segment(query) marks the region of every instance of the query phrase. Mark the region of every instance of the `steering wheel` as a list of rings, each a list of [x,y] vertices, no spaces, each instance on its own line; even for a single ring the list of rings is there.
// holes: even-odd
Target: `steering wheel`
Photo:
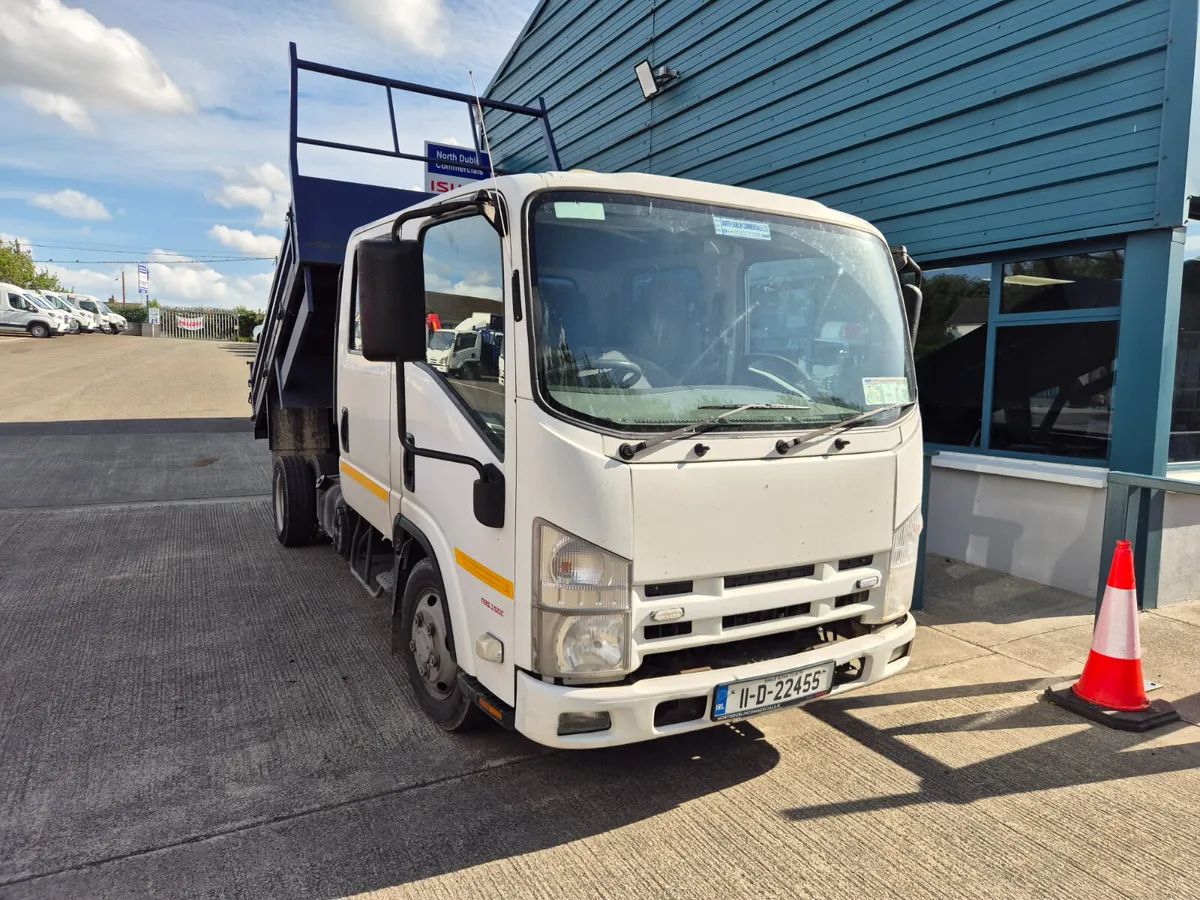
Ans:
[[[795,362],[779,355],[763,353],[748,353],[742,359],[741,367],[749,373],[752,364],[757,362],[765,373],[795,386],[797,382],[805,393],[816,393],[819,389],[811,377],[804,373]]]
[[[602,359],[589,362],[586,368],[572,368],[560,366],[547,372],[547,377],[572,372],[582,381],[598,381],[602,373],[612,373],[610,380],[617,388],[629,390],[645,376],[641,367],[631,361],[623,359]],[[593,384],[587,386],[608,386],[601,384]]]

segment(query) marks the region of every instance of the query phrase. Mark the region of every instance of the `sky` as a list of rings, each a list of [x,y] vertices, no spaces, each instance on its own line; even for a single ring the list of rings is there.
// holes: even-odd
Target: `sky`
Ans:
[[[470,69],[483,91],[535,5],[535,0],[69,0],[0,0],[0,239],[18,239],[71,290],[121,299],[121,272],[126,273],[126,297],[137,302],[137,262],[149,262],[151,296],[168,305],[265,307],[288,202],[288,41],[296,41],[300,58],[471,93]],[[384,91],[301,72],[299,129],[304,136],[387,147],[392,143]],[[471,144],[467,113],[456,103],[396,94],[400,150],[423,153],[423,140]],[[422,164],[303,147],[300,172],[416,189],[422,180]]]

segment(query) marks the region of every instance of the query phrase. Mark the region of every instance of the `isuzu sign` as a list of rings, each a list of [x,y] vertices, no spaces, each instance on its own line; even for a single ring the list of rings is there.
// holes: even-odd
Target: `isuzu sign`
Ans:
[[[426,141],[425,146],[426,164],[424,190],[433,193],[442,193],[452,191],[465,185],[488,177],[489,156],[485,153],[478,153],[474,149],[434,143]],[[463,163],[472,166],[480,166],[483,170],[464,167]]]

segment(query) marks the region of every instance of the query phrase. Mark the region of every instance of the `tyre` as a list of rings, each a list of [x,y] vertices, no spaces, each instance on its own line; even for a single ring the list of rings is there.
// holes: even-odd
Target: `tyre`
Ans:
[[[316,501],[315,480],[308,462],[301,456],[281,456],[275,460],[273,475],[273,515],[277,539],[285,546],[300,546],[312,542],[316,529]]]
[[[401,611],[401,627],[400,642],[410,682],[421,708],[438,726],[447,731],[462,731],[480,725],[486,718],[463,692],[457,678],[458,670],[448,628],[449,615],[443,586],[431,562],[424,558],[414,566],[405,585]]]
[[[29,325],[29,331],[32,336],[36,338],[47,338],[51,336],[51,332],[49,328],[45,323],[36,322]]]
[[[461,376],[463,380],[476,381],[480,380],[480,368],[478,364],[473,362],[468,362],[461,368]]]

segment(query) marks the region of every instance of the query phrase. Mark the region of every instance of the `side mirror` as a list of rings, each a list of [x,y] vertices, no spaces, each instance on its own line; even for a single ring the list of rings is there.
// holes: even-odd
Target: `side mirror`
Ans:
[[[473,511],[478,522],[486,527],[503,528],[505,516],[505,485],[503,473],[494,465],[489,463],[484,466],[484,477],[475,480],[473,487]]]
[[[365,359],[373,361],[415,362],[425,360],[425,296],[422,249],[419,241],[384,239],[361,241],[356,250],[358,309],[361,324],[362,352]]]
[[[921,289],[915,285],[906,283],[901,286],[904,304],[912,341],[915,345],[920,318],[923,296]]]

